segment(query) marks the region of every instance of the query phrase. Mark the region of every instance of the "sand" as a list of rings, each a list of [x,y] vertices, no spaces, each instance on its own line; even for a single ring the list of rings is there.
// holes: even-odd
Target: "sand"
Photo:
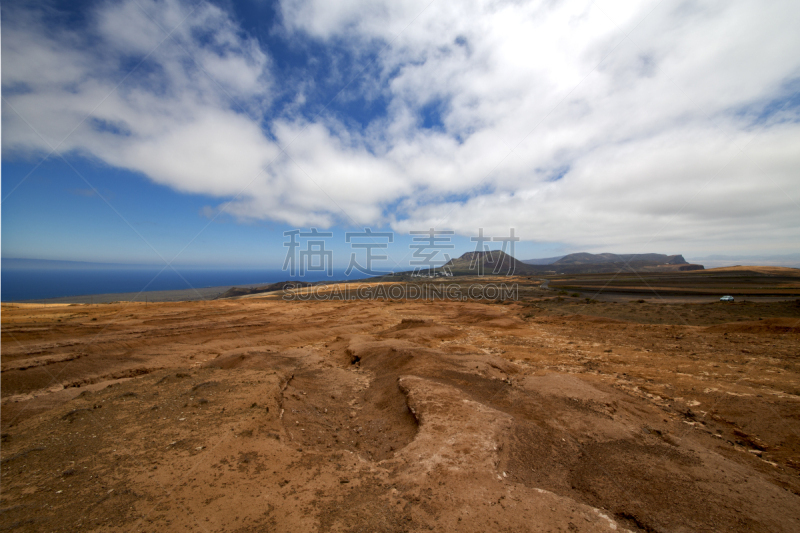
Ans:
[[[393,301],[289,302],[272,297],[210,302],[2,307],[2,528],[15,531],[626,531],[800,531],[800,381],[798,377],[800,306],[793,302],[715,304],[587,303],[543,297],[519,303]]]

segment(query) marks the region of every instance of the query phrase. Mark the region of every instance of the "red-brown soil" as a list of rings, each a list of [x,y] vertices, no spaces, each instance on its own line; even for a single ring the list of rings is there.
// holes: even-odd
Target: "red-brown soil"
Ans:
[[[586,274],[555,276],[551,277],[551,287],[568,291],[582,291],[588,296],[600,294],[616,293],[632,295],[638,293],[646,297],[693,296],[714,296],[731,295],[748,299],[763,297],[800,297],[800,269],[795,268],[760,266],[740,266],[669,273],[665,272],[657,273],[640,272],[634,273]]]
[[[256,298],[207,302],[57,306],[19,305],[2,307],[2,494],[0,528],[11,531],[593,531],[800,531],[800,305],[794,302],[715,304],[587,303],[574,299],[541,298],[521,303],[443,302],[291,302]]]

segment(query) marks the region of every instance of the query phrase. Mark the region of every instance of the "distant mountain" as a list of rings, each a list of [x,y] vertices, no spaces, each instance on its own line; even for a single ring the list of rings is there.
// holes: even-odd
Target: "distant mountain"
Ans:
[[[794,253],[790,254],[770,255],[721,255],[717,254],[700,257],[690,257],[690,261],[704,264],[708,268],[722,267],[738,265],[750,265],[777,266],[795,268],[800,268],[800,253]]]
[[[604,273],[625,271],[634,272],[683,271],[704,269],[702,265],[690,264],[680,255],[669,255],[652,253],[642,254],[622,254],[604,253],[600,254],[576,253],[560,257],[520,261],[501,251],[488,251],[486,252],[469,252],[456,259],[451,260],[445,267],[455,275],[465,275],[490,274],[494,272],[501,274],[513,273],[519,275],[538,275]]]
[[[521,262],[530,265],[548,265],[556,262],[566,256],[558,256],[554,257],[535,259],[521,260]]]
[[[581,253],[574,253],[565,256],[550,264],[563,265],[591,264],[614,263],[645,262],[660,265],[673,265],[688,264],[682,255],[669,255],[652,253],[640,254],[623,254],[603,253],[599,254]]]
[[[494,250],[495,251],[473,252],[467,252],[458,258],[450,260],[443,268],[449,270],[455,275],[476,275],[481,274],[488,275],[495,273],[500,275],[511,274],[522,274],[534,272],[531,267],[502,251]]]

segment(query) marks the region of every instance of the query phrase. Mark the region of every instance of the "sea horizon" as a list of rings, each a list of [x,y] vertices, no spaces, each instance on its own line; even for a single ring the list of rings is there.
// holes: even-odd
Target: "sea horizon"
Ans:
[[[133,265],[21,259],[3,259],[0,271],[0,299],[3,303],[95,295],[184,290],[266,284],[292,280],[303,281],[332,281],[365,278],[364,274],[354,270],[348,277],[343,269],[332,269],[331,277],[324,271],[307,271],[303,277],[296,273],[293,277],[289,271],[275,268],[200,266],[175,266]]]

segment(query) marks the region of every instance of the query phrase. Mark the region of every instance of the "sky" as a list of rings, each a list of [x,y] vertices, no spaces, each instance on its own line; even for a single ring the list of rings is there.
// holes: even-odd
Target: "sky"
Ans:
[[[326,241],[337,266],[347,266],[352,250],[345,233],[367,229],[394,234],[385,267],[401,270],[414,255],[412,231],[451,231],[451,256],[475,249],[474,236],[519,237],[514,255],[521,259],[562,255],[572,252],[663,253],[697,257],[775,257],[800,253],[800,3],[793,1],[635,1],[253,0],[8,1],[2,3],[2,257],[121,263],[280,267],[287,252],[285,232],[315,228],[333,234]]]

